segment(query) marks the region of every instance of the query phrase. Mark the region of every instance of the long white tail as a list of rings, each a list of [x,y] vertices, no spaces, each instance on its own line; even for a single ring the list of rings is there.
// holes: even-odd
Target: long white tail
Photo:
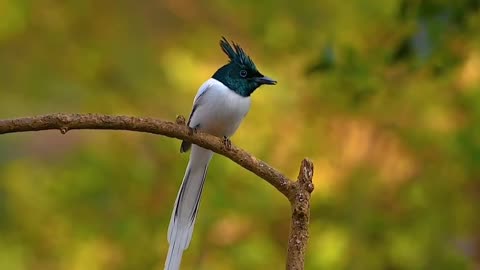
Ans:
[[[193,145],[191,150],[190,159],[184,176],[183,181],[177,196],[169,225],[168,234],[169,249],[165,264],[165,270],[179,270],[183,252],[188,246],[192,237],[193,230],[195,221],[202,192],[208,165],[214,152],[195,145]]]

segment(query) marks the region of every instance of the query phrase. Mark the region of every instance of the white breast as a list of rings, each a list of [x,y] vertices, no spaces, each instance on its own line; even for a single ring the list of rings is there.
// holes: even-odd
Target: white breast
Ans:
[[[237,94],[216,79],[211,78],[204,83],[201,87],[195,98],[195,101],[198,105],[190,121],[190,126],[194,127],[198,125],[198,129],[217,136],[225,136],[230,137],[236,130],[247,113],[250,107],[250,97],[243,97]]]

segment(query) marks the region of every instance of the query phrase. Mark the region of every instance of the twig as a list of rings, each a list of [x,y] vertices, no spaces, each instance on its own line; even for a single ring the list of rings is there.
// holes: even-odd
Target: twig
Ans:
[[[185,123],[185,119],[181,116],[177,117],[176,123],[157,119],[126,116],[118,116],[95,114],[50,114],[38,116],[13,119],[0,120],[0,134],[57,129],[64,135],[70,130],[84,129],[125,130],[157,134],[188,141],[192,143],[211,150],[230,159],[268,182],[289,199],[292,207],[292,220],[289,240],[286,270],[300,270],[304,268],[304,261],[305,251],[308,240],[308,229],[310,206],[310,194],[313,190],[312,178],[313,174],[313,165],[311,161],[303,160],[298,179],[295,183],[277,170],[243,150],[233,145],[227,148],[222,139],[205,133],[192,133]]]

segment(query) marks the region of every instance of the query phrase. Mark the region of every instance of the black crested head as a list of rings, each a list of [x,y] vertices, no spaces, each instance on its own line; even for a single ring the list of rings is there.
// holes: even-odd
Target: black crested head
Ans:
[[[224,37],[220,41],[220,46],[222,50],[229,58],[229,63],[220,68],[212,77],[212,78],[216,79],[238,94],[245,97],[249,96],[260,86],[264,84],[276,84],[276,81],[262,75],[257,69],[253,61],[238,44],[232,42],[233,46]]]
[[[232,42],[233,46],[233,48],[224,36],[220,41],[220,46],[224,53],[229,57],[230,61],[231,62],[235,63],[243,67],[248,68],[252,70],[257,70],[255,65],[253,61],[252,60],[239,45],[234,42]]]

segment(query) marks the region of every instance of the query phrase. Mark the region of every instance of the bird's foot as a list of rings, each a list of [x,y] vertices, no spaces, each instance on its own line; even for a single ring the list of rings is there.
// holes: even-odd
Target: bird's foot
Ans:
[[[197,133],[198,131],[198,125],[194,127],[189,127],[189,135],[192,135]]]
[[[223,142],[227,150],[230,150],[232,146],[231,140],[226,136],[223,136]]]

